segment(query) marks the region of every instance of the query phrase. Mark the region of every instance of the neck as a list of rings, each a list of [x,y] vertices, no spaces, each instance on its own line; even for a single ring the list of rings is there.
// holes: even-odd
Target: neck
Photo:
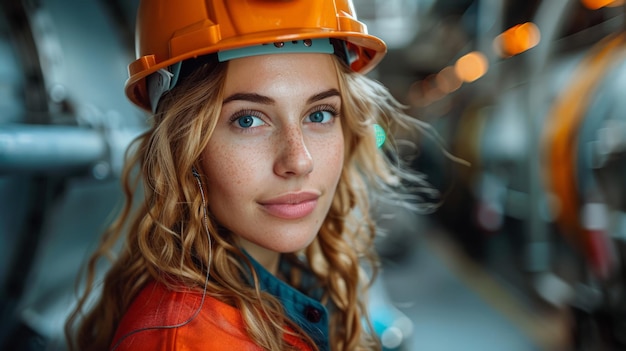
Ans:
[[[280,253],[266,249],[250,242],[244,240],[240,240],[240,246],[262,266],[269,272],[274,275],[277,274],[280,257]]]

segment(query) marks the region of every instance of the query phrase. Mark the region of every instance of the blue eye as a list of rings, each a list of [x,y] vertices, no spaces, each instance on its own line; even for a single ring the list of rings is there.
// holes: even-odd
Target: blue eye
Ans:
[[[312,113],[308,116],[309,121],[315,123],[327,123],[331,121],[334,116],[333,112],[327,111],[316,111]]]
[[[261,125],[265,123],[259,118],[255,116],[249,115],[245,115],[236,118],[236,122],[238,127],[243,128],[247,128],[256,127]]]

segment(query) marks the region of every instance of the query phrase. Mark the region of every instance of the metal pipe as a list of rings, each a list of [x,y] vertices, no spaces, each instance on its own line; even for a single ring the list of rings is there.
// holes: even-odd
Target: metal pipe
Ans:
[[[55,171],[74,168],[88,167],[107,156],[108,148],[104,135],[96,130],[73,126],[43,125],[0,125],[0,174],[4,173],[19,172]]]
[[[528,203],[529,216],[526,225],[526,257],[525,268],[530,272],[539,273],[549,271],[550,267],[550,246],[549,227],[546,221],[547,203],[544,185],[541,181],[541,174],[542,146],[539,132],[544,128],[545,121],[538,117],[543,112],[537,108],[548,93],[544,81],[539,78],[545,73],[551,58],[554,53],[554,44],[560,31],[570,18],[572,12],[577,4],[575,0],[543,1],[537,10],[534,22],[541,30],[541,42],[530,53],[529,90],[526,117],[529,138],[531,138],[528,163],[529,195]]]

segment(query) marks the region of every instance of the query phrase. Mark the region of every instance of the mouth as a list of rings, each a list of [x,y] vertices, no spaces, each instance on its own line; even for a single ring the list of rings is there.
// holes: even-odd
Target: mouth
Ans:
[[[302,192],[298,193],[291,193],[264,201],[259,203],[269,215],[283,219],[290,219],[290,220],[303,218],[312,213],[315,209],[320,195],[312,192]]]

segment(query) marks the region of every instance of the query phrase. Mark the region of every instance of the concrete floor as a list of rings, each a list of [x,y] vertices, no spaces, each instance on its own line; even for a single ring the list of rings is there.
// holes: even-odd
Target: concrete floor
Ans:
[[[503,280],[467,258],[445,234],[435,231],[420,236],[410,255],[400,263],[386,264],[381,276],[387,288],[388,296],[396,307],[410,318],[413,323],[413,332],[406,348],[412,351],[458,351],[462,350],[499,351],[569,351],[567,315],[559,310],[539,311],[537,307],[531,307],[523,296]]]

